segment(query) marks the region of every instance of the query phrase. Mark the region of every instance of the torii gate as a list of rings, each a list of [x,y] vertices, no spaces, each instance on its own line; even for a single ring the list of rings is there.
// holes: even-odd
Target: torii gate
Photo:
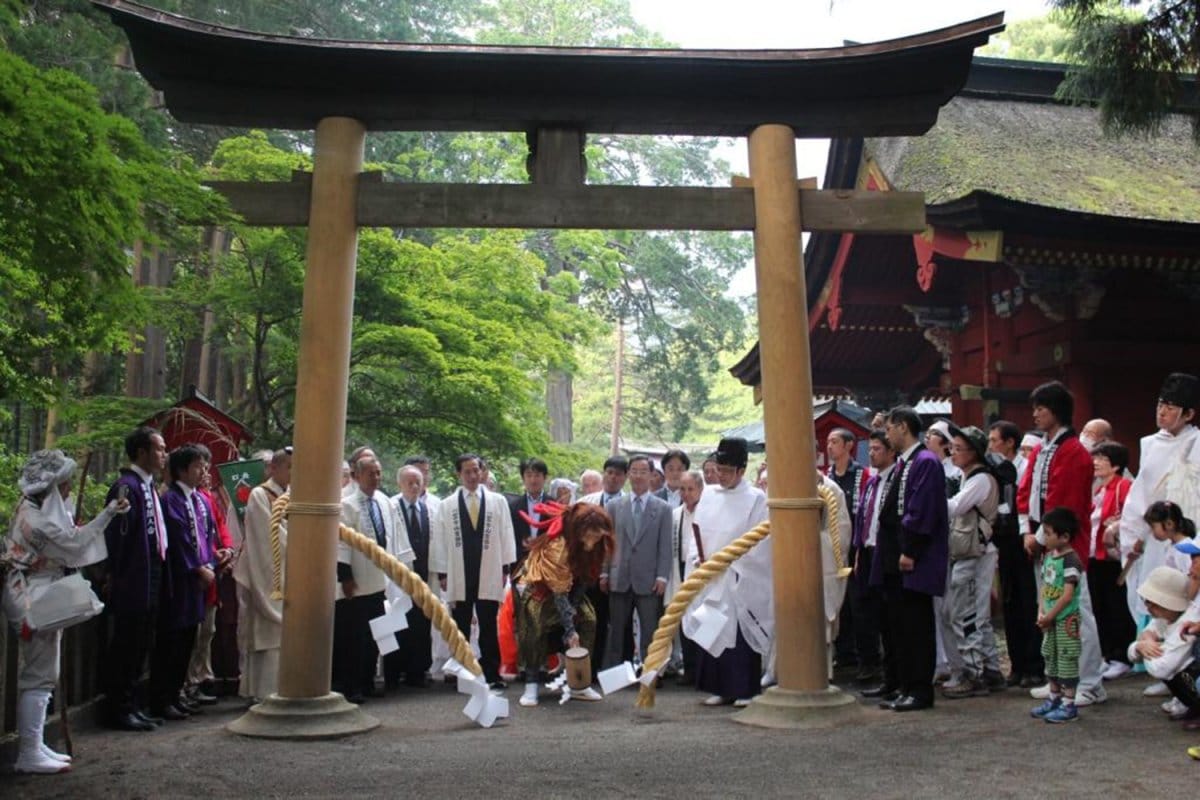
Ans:
[[[802,230],[910,234],[924,229],[924,202],[921,193],[824,191],[796,180],[795,138],[921,135],[935,123],[938,111],[964,84],[973,50],[1003,28],[1001,14],[890,42],[819,50],[771,51],[658,50],[405,44],[336,41],[262,35],[189,20],[125,0],[91,0],[127,32],[138,68],[182,122],[316,130],[312,179],[274,184],[215,183],[249,224],[309,226],[296,399],[295,451],[279,692],[234,724],[240,734],[288,738],[327,737],[367,730],[379,723],[330,690],[334,575],[358,226],[753,230],[758,296],[763,406],[771,468],[768,502],[773,535],[778,683],[738,715],[739,721],[771,727],[801,727],[855,703],[827,681],[819,514],[815,477],[806,287],[800,244]],[[361,173],[366,130],[527,131],[530,140],[529,185],[388,184]],[[750,177],[730,188],[586,186],[582,147],[588,133],[748,136]]]

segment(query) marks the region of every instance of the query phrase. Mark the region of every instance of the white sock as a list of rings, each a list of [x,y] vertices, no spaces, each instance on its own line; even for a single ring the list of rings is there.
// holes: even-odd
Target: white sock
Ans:
[[[539,685],[536,681],[526,683],[523,695],[523,699],[528,700],[537,700],[538,697]]]

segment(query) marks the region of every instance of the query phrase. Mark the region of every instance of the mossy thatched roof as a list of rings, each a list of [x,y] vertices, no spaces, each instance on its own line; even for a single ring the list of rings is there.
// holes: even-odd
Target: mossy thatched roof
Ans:
[[[1171,117],[1157,137],[1105,137],[1100,127],[1098,112],[1091,108],[1042,103],[959,97],[943,107],[937,125],[924,136],[868,140],[865,147],[897,189],[925,191],[927,204],[944,203],[980,189],[1012,199],[1068,210],[1163,221],[1200,222],[1200,148],[1193,142],[1189,120],[1181,116]]]

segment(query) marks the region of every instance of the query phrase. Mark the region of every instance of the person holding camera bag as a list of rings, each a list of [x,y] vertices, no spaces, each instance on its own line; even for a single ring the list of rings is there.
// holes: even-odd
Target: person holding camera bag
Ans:
[[[990,688],[1005,688],[1004,678],[999,669],[999,659],[991,620],[990,597],[997,561],[997,550],[991,540],[999,504],[999,485],[987,462],[988,436],[976,426],[959,428],[951,423],[951,458],[964,477],[959,489],[947,502],[950,522],[949,549],[951,568],[945,608],[953,634],[953,643],[961,662],[961,676],[944,687],[943,696],[952,699],[987,695]]]
[[[70,757],[50,749],[42,740],[48,702],[58,678],[62,629],[95,615],[103,607],[77,572],[67,576],[65,571],[99,562],[107,556],[103,532],[109,521],[130,508],[127,499],[113,499],[91,523],[78,528],[66,504],[76,463],[60,450],[41,450],[30,455],[17,482],[23,496],[14,514],[5,556],[9,568],[4,583],[4,611],[19,637],[19,660],[17,712],[18,756],[13,770],[22,773],[51,774],[70,770]]]

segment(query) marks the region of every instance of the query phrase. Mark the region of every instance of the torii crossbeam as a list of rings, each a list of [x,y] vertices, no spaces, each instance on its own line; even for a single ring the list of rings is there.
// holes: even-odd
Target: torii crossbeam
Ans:
[[[873,44],[817,50],[651,50],[350,42],[261,35],[187,19],[124,0],[91,0],[127,32],[137,66],[177,118],[186,122],[316,130],[312,178],[273,184],[213,183],[250,224],[309,226],[296,402],[295,451],[279,693],[235,723],[242,734],[291,738],[342,735],[370,728],[375,722],[329,690],[337,532],[358,226],[753,230],[757,277],[764,418],[771,461],[769,504],[772,527],[779,683],[738,715],[739,721],[778,728],[822,724],[854,700],[827,683],[825,634],[805,278],[800,246],[801,230],[912,233],[924,228],[924,203],[920,193],[819,191],[797,185],[795,137],[921,135],[935,123],[938,111],[964,84],[973,50],[1002,28],[1002,13],[912,37]],[[361,175],[366,130],[520,131],[529,134],[531,185],[394,184]],[[586,186],[582,154],[587,133],[748,136],[750,178],[731,188]]]

